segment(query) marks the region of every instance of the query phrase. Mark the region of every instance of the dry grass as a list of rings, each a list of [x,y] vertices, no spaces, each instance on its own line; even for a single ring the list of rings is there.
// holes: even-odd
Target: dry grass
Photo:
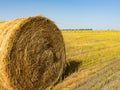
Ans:
[[[65,47],[63,39],[61,33],[54,23],[50,20],[44,17],[40,16],[35,17],[21,18],[10,21],[1,22],[0,25],[0,57],[1,55],[0,62],[0,83],[3,88],[10,90],[43,90],[50,86],[54,85],[58,80],[62,74],[65,62]]]
[[[120,31],[62,31],[66,46],[67,62],[69,62],[66,74],[67,73],[63,81],[59,82],[54,88],[54,90],[119,90],[120,88],[120,70],[119,72],[120,64]],[[78,64],[73,64],[72,62],[76,63]]]

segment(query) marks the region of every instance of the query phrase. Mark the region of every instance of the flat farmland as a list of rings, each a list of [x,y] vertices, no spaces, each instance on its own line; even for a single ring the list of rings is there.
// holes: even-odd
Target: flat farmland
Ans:
[[[61,80],[57,83],[53,89],[54,90],[120,90],[120,31],[111,30],[92,30],[76,31],[78,30],[73,31],[69,30],[64,30],[66,31],[62,31],[66,47],[66,61],[67,59],[66,69]]]

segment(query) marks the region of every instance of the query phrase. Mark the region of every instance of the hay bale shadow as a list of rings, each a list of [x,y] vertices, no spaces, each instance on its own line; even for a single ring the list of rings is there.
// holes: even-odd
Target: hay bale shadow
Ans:
[[[52,86],[50,90],[53,90],[54,86],[55,86],[59,83],[62,82],[62,81],[73,73],[79,70],[77,69],[82,65],[82,61],[76,62],[78,61],[72,60],[69,61],[71,62],[66,63],[66,69],[65,67],[63,74],[62,72],[62,76],[59,78],[58,82],[55,83],[53,87]]]
[[[79,62],[75,61],[71,61],[67,63],[66,66],[65,70],[62,75],[62,80],[63,80],[70,75],[75,72],[79,70],[77,69],[82,65],[82,61]]]

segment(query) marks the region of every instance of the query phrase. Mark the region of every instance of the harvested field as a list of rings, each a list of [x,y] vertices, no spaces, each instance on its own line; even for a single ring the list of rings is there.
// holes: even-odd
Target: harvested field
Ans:
[[[67,56],[67,62],[71,64],[71,62],[75,62],[79,64],[80,65],[74,65],[74,67],[71,65],[68,67],[72,68],[76,68],[72,73],[67,70],[68,76],[65,76],[65,78],[55,86],[53,90],[95,90],[119,90],[120,88],[120,46],[120,31],[69,31],[65,30],[67,31],[62,31],[66,46]],[[71,66],[73,67],[70,67]]]

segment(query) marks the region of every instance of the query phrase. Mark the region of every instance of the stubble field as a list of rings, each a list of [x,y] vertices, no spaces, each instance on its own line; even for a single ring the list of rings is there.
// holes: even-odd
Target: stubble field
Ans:
[[[67,63],[65,73],[64,73],[61,81],[55,85],[54,90],[120,90],[120,31],[101,31],[103,30],[97,31],[74,31],[67,30],[62,32],[65,41],[66,47],[66,55]]]

